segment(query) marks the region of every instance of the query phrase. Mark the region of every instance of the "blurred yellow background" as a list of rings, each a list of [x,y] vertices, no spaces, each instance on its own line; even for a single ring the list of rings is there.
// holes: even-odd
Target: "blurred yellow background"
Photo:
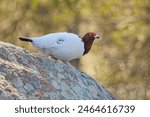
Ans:
[[[0,0],[0,40],[14,44],[19,46],[24,47],[30,50],[35,51],[35,49],[29,44],[20,42],[18,39],[19,36],[23,36],[30,37],[43,35],[49,33],[64,31],[67,32],[72,32],[78,34],[82,37],[85,33],[90,31],[95,32],[101,36],[102,40],[96,41],[90,53],[83,57],[75,63],[78,68],[97,80],[101,84],[105,87],[114,95],[119,99],[150,99],[150,0]]]

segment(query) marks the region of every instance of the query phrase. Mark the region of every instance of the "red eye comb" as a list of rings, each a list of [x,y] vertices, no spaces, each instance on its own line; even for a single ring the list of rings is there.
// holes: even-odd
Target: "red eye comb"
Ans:
[[[93,32],[89,32],[90,35],[95,35],[97,34]]]

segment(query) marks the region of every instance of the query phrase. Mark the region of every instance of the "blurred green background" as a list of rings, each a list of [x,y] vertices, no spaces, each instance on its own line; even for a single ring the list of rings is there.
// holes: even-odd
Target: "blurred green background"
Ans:
[[[20,42],[18,39],[19,36],[28,36],[30,37],[43,35],[48,33],[64,31],[72,32],[78,34],[82,36],[87,32],[92,31],[97,33],[101,36],[102,40],[96,41],[90,53],[78,60],[73,63],[80,70],[85,72],[89,75],[96,79],[99,83],[106,87],[109,91],[119,99],[150,99],[150,0],[0,0],[0,40],[7,42],[26,48],[30,50],[35,51],[31,44]]]

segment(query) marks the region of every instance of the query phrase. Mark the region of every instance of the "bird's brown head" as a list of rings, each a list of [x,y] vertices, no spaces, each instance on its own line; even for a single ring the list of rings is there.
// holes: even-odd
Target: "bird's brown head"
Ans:
[[[89,33],[86,33],[82,39],[84,43],[84,48],[85,50],[83,55],[87,54],[90,50],[95,39],[101,38],[98,36],[100,35],[95,34],[97,33],[91,32],[87,32]]]

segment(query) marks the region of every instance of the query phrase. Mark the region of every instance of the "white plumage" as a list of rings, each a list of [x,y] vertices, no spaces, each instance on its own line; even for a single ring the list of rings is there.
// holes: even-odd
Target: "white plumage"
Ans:
[[[83,55],[84,51],[84,44],[82,40],[78,35],[71,33],[63,32],[59,32],[61,33],[53,33],[38,37],[28,38],[20,38],[21,40],[25,40],[27,39],[37,48],[43,51],[45,54],[50,55],[54,58],[56,58],[58,59],[66,62],[71,60],[74,59],[79,58]]]

